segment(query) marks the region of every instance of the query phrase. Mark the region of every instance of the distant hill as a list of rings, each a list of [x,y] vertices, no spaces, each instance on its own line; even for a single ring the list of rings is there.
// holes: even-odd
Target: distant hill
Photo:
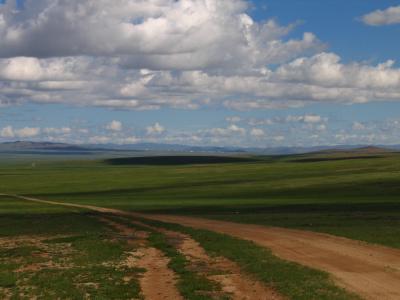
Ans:
[[[15,141],[17,142],[9,142],[1,143],[0,146],[0,150],[3,151],[9,151],[14,150],[18,151],[25,150],[64,150],[77,151],[88,150],[85,148],[80,146],[61,143],[41,142],[19,141]]]
[[[246,148],[234,147],[228,147],[206,146],[195,146],[176,144],[149,143],[139,143],[135,144],[122,145],[110,144],[104,144],[100,146],[109,149],[117,150],[134,151],[148,151],[171,152],[193,152],[222,153],[228,153],[233,152],[237,153],[244,152],[249,152]],[[92,144],[88,146],[93,146]]]
[[[103,150],[95,147],[88,147],[63,143],[42,142],[20,141],[15,142],[10,142],[0,143],[0,152],[12,152],[16,153],[21,152],[52,152],[73,153],[82,153]]]
[[[359,153],[372,154],[383,153],[392,152],[396,151],[396,150],[388,148],[379,147],[371,146],[366,146],[368,147],[364,147],[353,150]]]
[[[51,153],[55,154],[60,153],[73,154],[84,153],[89,154],[92,152],[116,152],[120,153],[129,152],[184,153],[226,153],[266,155],[286,155],[312,153],[330,154],[364,154],[374,154],[397,151],[400,151],[400,146],[390,146],[390,148],[383,146],[350,145],[330,146],[298,147],[268,147],[264,148],[248,147],[228,147],[206,146],[195,146],[175,144],[149,143],[142,143],[126,145],[108,144],[95,145],[89,144],[78,145],[63,143],[20,141],[10,142],[0,143],[0,152],[5,153],[37,152],[44,153]]]
[[[386,153],[393,153],[399,151],[397,150],[380,147],[372,146],[366,146],[364,147],[360,147],[349,149],[333,149],[325,150],[297,155],[293,156],[291,162],[304,163],[331,161],[353,160],[364,159],[377,159],[384,158]]]
[[[356,155],[365,155],[382,154],[386,153],[395,152],[399,150],[395,148],[396,146],[393,146],[394,148],[390,148],[377,146],[363,146],[365,147],[361,147],[342,149],[337,149],[339,148],[325,150],[314,152],[312,153],[316,154],[320,153],[321,154],[337,154]]]

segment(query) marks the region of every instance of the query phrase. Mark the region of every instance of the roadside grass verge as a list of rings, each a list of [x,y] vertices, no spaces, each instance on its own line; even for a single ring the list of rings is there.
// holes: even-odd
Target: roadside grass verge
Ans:
[[[324,272],[305,267],[295,263],[285,261],[273,255],[271,251],[252,242],[239,239],[226,235],[204,230],[200,230],[175,224],[146,220],[140,220],[146,224],[168,229],[188,234],[200,244],[210,255],[221,256],[225,257],[237,263],[243,271],[278,291],[282,295],[286,296],[290,299],[303,300],[343,300],[360,299],[356,296],[335,285],[328,274]]]

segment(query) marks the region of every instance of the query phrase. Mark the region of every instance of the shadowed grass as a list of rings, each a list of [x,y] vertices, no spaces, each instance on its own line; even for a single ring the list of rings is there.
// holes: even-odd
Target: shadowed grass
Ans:
[[[121,158],[109,159],[104,161],[108,164],[115,165],[154,165],[159,166],[184,165],[207,164],[222,164],[229,163],[252,162],[256,162],[257,160],[253,158],[239,157],[215,156],[196,156],[188,155],[186,156],[155,156],[141,157]]]

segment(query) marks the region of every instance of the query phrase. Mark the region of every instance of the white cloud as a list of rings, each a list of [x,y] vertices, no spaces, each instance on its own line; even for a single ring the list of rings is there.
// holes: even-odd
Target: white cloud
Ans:
[[[22,11],[18,11],[10,0],[4,5],[0,5],[0,62],[0,106],[22,104],[30,102],[43,104],[54,103],[82,106],[94,106],[125,110],[155,110],[167,107],[190,110],[206,107],[236,110],[265,110],[302,107],[310,103],[329,102],[350,104],[377,101],[400,101],[400,71],[391,60],[375,65],[364,63],[343,63],[337,54],[321,52],[324,47],[314,34],[305,32],[297,39],[287,37],[295,25],[282,26],[272,19],[261,23],[248,16],[248,2],[243,0],[86,0],[55,1],[47,0],[27,0]],[[312,119],[305,121],[312,124]]]
[[[236,125],[232,124],[233,125],[230,125],[227,129],[232,132],[235,133],[241,134],[242,135],[246,134],[246,129],[240,127]]]
[[[123,124],[119,121],[114,120],[112,121],[108,124],[106,125],[106,129],[112,131],[117,131],[117,132],[122,130],[123,126]]]
[[[265,134],[264,130],[257,128],[253,128],[252,130],[251,128],[250,135],[257,138],[265,136]]]
[[[234,124],[232,124],[227,127],[228,128],[213,128],[207,131],[213,136],[218,137],[225,137],[235,135],[245,135],[247,131],[245,130],[247,129],[238,126]]]
[[[89,133],[89,130],[86,128],[80,128],[82,129],[78,129],[77,132],[81,134],[85,134],[85,135]]]
[[[287,116],[284,121],[287,122],[295,122],[314,123],[319,123],[324,121],[324,120],[321,116],[317,115],[309,115],[299,116],[295,116],[289,115],[291,116]]]
[[[51,80],[53,82],[42,83],[44,89],[46,86],[53,89],[56,84],[54,80],[66,79],[70,79],[74,78],[73,72],[77,71],[78,67],[76,64],[80,59],[72,59],[62,58],[42,60],[32,57],[12,57],[14,58],[2,59],[0,61],[0,79],[14,81],[28,81]]]
[[[137,137],[133,137],[131,136],[132,137],[127,137],[123,139],[123,144],[133,144],[137,143],[141,141],[141,139]]]
[[[0,132],[1,137],[6,138],[30,138],[35,137],[39,135],[41,131],[40,128],[34,127],[26,127],[19,129],[15,129],[11,126],[5,126]]]
[[[280,41],[281,37],[287,35],[294,26],[281,27],[273,20],[262,23],[256,22],[247,14],[248,2],[243,0],[182,0],[178,1],[166,0],[90,0],[86,1],[74,0],[67,1],[29,0],[25,1],[24,10],[16,11],[12,0],[8,0],[6,5],[0,6],[0,38],[3,42],[0,46],[0,56],[6,57],[21,56],[47,57],[60,56],[124,56],[124,63],[137,68],[162,69],[200,69],[232,64],[243,66],[253,62],[270,63],[283,61],[295,57],[298,53],[320,47],[320,43],[312,33],[305,33],[301,40]]]
[[[51,127],[49,128],[45,128],[43,129],[43,133],[48,134],[57,134],[55,135],[70,134],[72,131],[72,129],[68,127],[56,128]]]
[[[159,135],[165,132],[165,128],[158,123],[155,123],[155,124],[146,128],[146,131],[148,135]]]
[[[327,125],[323,124],[320,124],[316,126],[315,129],[319,131],[326,131],[327,129]]]
[[[237,116],[233,116],[229,117],[226,117],[225,120],[230,123],[237,123],[241,121],[241,117]]]
[[[274,136],[272,139],[277,142],[283,142],[286,138],[283,136]]]
[[[359,122],[353,122],[352,128],[357,131],[366,129],[366,126],[363,124]]]
[[[13,138],[15,135],[13,128],[11,126],[7,126],[2,129],[0,133],[1,137],[6,138]]]
[[[275,122],[271,119],[257,119],[253,118],[249,120],[248,123],[251,126],[267,126],[275,124],[273,123]]]
[[[395,62],[390,60],[376,66],[372,66],[359,64],[353,64],[347,65],[340,63],[340,57],[332,53],[322,53],[309,58],[299,58],[288,64],[280,66],[277,71],[277,75],[281,80],[302,83],[329,88],[347,88],[370,89],[375,89],[398,88],[400,84],[400,70],[393,68]]]
[[[375,26],[387,25],[396,24],[400,24],[400,6],[393,6],[383,10],[377,10],[365,15],[361,18],[364,23],[368,25]]]
[[[40,128],[30,127],[26,127],[21,129],[15,130],[15,135],[20,138],[28,138],[38,136],[40,133]]]

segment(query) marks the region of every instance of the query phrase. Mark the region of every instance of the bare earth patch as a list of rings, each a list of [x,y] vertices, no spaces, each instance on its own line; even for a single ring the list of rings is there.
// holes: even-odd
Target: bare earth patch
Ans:
[[[29,257],[23,257],[17,254],[15,257],[7,257],[7,262],[13,262],[21,266],[13,271],[17,273],[32,272],[37,272],[44,268],[51,269],[66,269],[71,267],[67,260],[61,260],[57,262],[53,261],[54,257],[62,255],[67,258],[73,251],[69,245],[63,244],[49,244],[45,242],[51,239],[68,237],[64,235],[59,235],[55,236],[22,236],[6,238],[0,238],[0,249],[4,250],[8,250],[14,253],[20,249],[29,248],[33,250],[29,253]],[[28,259],[33,262],[26,263],[25,260]]]
[[[144,275],[140,280],[140,282],[145,299],[151,300],[168,299],[177,299],[175,300],[183,299],[180,295],[176,288],[176,276],[168,267],[169,259],[164,256],[162,252],[154,248],[151,247],[147,248],[142,248],[142,251],[135,253],[139,256],[136,262],[136,267],[147,269]]]
[[[4,237],[0,238],[0,248],[5,249],[10,249],[18,247],[22,245],[26,245],[35,246],[42,245],[42,241],[49,238],[50,237],[44,236],[17,236],[15,237]]]
[[[139,280],[142,292],[146,300],[174,299],[178,300],[183,299],[176,288],[176,276],[173,271],[168,268],[169,259],[159,250],[152,247],[145,246],[147,234],[142,231],[137,231],[129,227],[105,218],[101,218],[101,220],[118,230],[120,234],[133,238],[136,237],[141,245],[136,251],[130,252],[125,262],[125,265],[130,268],[140,268],[146,270],[143,275]],[[138,244],[137,240],[130,243]]]

